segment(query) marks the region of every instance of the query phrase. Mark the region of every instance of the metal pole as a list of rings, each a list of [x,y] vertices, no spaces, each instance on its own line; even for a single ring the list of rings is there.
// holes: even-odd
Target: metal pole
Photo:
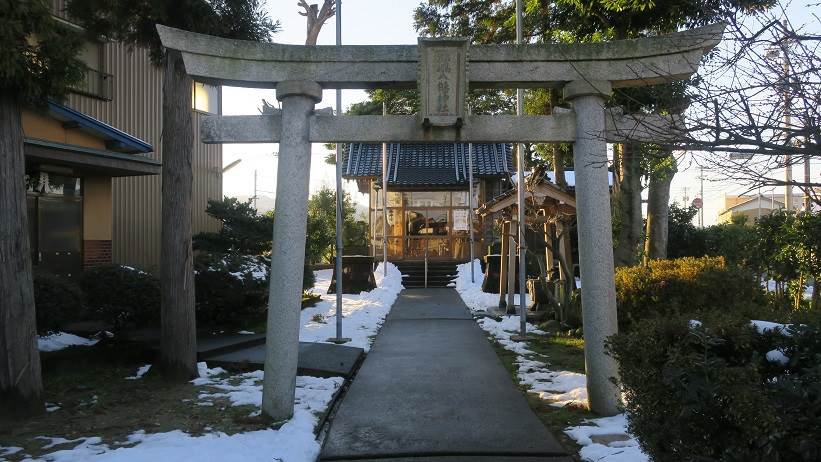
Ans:
[[[382,145],[382,169],[383,211],[383,276],[387,278],[387,238],[388,224],[387,205],[388,183],[387,160],[387,143],[383,142]],[[385,102],[383,100],[383,116],[387,115],[387,107]]]
[[[428,246],[427,241],[425,245],[424,258],[424,287],[427,288],[428,286]]]
[[[334,343],[340,344],[350,341],[350,338],[343,338],[342,333],[343,307],[342,295],[343,291],[342,278],[343,231],[344,225],[344,192],[342,184],[342,151],[340,143],[336,143],[336,164],[335,168],[336,180],[336,256],[335,260],[336,286],[336,337],[328,340]],[[336,0],[336,45],[341,46],[341,0]],[[336,89],[336,115],[340,117],[342,110],[342,98],[341,89]]]
[[[253,200],[255,212],[257,209],[257,171],[255,168],[254,173],[254,191]]]
[[[475,241],[474,237],[473,222],[474,213],[473,198],[473,144],[469,142],[468,147],[469,189],[469,215],[468,220],[469,230],[470,256],[470,261],[471,283],[475,283],[474,258],[475,258],[474,251]]]
[[[762,200],[761,193],[761,189],[759,185],[758,190],[758,195],[757,199],[758,205],[757,218],[760,219],[761,217],[761,198]]]
[[[520,336],[523,340],[526,336],[526,287],[525,283],[526,273],[525,255],[526,253],[525,228],[525,200],[524,187],[525,183],[524,172],[524,147],[522,143],[517,144],[517,171],[518,183],[517,187],[518,197],[518,225],[519,247],[519,278],[520,302]],[[522,13],[522,0],[516,0],[516,43],[521,45],[523,40],[522,25],[523,20]],[[516,94],[516,112],[517,116],[523,115],[523,110],[524,96],[523,89],[517,89]]]

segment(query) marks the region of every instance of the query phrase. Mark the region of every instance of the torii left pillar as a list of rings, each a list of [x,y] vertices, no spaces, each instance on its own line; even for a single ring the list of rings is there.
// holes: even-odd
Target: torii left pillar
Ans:
[[[573,149],[575,170],[581,294],[589,409],[601,415],[610,416],[619,413],[619,390],[612,380],[618,373],[618,363],[604,350],[607,338],[617,333],[617,314],[613,259],[612,222],[609,195],[604,105],[612,90],[611,82],[597,81],[572,81],[564,87],[564,98],[570,101],[575,112],[577,133]]]
[[[276,97],[282,104],[282,126],[279,153],[272,248],[267,323],[265,367],[262,405],[262,412],[275,421],[284,421],[293,416],[298,358],[299,326],[305,253],[307,213],[311,148],[309,118],[313,113],[315,104],[321,101],[322,89],[315,81],[283,81],[276,86]]]

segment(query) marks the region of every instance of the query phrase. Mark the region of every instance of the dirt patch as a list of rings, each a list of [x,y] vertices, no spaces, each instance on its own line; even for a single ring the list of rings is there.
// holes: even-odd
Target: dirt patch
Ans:
[[[261,417],[248,417],[256,408],[252,406],[230,406],[228,401],[222,398],[210,399],[214,405],[198,405],[199,393],[219,391],[207,386],[195,386],[190,383],[168,383],[152,370],[138,380],[127,380],[139,367],[154,362],[154,354],[139,344],[123,342],[105,342],[92,347],[78,347],[43,355],[43,373],[46,401],[53,410],[37,417],[0,428],[0,446],[23,447],[22,451],[5,457],[12,461],[21,460],[25,454],[35,457],[58,450],[73,447],[78,442],[59,444],[44,449],[52,440],[37,437],[60,437],[69,440],[90,437],[100,437],[107,445],[125,440],[127,436],[138,430],[155,433],[179,429],[194,435],[215,431],[231,434],[262,429],[271,427]]]

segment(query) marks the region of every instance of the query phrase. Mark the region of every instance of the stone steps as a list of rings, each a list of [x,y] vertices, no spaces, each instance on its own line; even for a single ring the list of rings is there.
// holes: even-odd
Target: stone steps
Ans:
[[[427,267],[427,287],[447,287],[457,275],[456,263],[449,261],[445,262],[437,261],[429,261]],[[404,262],[394,262],[403,275],[403,285],[407,288],[425,288],[425,265],[424,261],[414,261]]]

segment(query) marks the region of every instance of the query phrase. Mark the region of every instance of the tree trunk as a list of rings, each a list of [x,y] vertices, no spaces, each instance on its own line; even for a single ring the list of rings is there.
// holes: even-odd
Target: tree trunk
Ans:
[[[167,379],[183,381],[196,377],[196,331],[194,277],[192,250],[192,159],[193,135],[191,110],[192,104],[192,79],[187,75],[179,52],[169,50],[166,59],[163,92],[162,181],[161,296],[161,370]]]
[[[667,259],[669,205],[670,188],[674,173],[667,172],[657,175],[652,175],[650,179],[649,187],[647,221],[645,248],[645,261],[648,259]]]
[[[35,307],[30,250],[28,239],[25,182],[25,164],[20,107],[14,96],[4,92],[0,94],[0,358],[0,421],[7,419],[16,419],[43,412],[44,408],[40,360],[37,345]]]
[[[561,144],[551,144],[552,154],[552,160],[554,171],[555,183],[562,188],[566,188],[567,184],[565,176],[565,169],[564,164],[565,156],[561,149]],[[555,89],[549,89],[550,94],[549,103],[550,107],[549,108],[548,114],[552,114],[554,108],[558,106],[559,96],[559,91]]]
[[[614,195],[617,220],[619,224],[617,242],[614,252],[615,266],[626,266],[635,264],[642,235],[641,182],[641,159],[635,144],[623,144],[619,150],[621,156],[619,164],[622,171],[615,173],[621,175],[619,191]]]

